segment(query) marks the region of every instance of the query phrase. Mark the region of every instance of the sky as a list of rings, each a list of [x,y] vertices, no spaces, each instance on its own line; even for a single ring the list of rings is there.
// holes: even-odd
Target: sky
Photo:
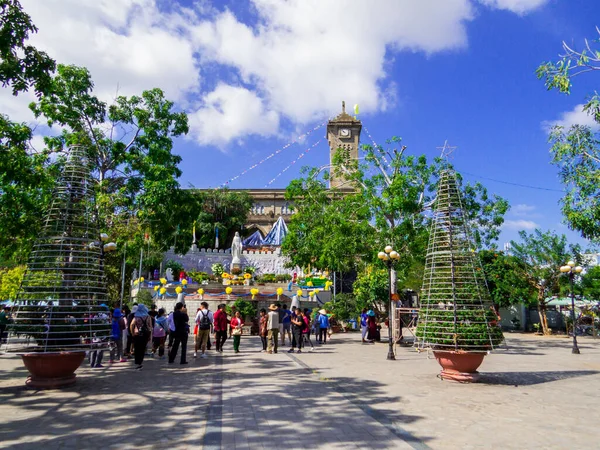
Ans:
[[[97,96],[109,103],[118,95],[132,95],[158,86],[189,116],[190,133],[176,141],[174,151],[183,157],[181,186],[216,187],[226,183],[232,188],[284,188],[306,166],[321,166],[330,162],[324,123],[341,111],[341,102],[359,104],[363,144],[381,143],[393,136],[401,136],[409,154],[438,156],[445,141],[455,148],[452,162],[468,182],[482,182],[490,192],[504,197],[511,203],[498,245],[518,238],[518,231],[539,228],[567,234],[570,240],[585,243],[562,223],[559,202],[562,195],[556,167],[550,164],[548,129],[553,124],[593,123],[580,109],[594,89],[598,74],[577,76],[570,97],[548,90],[534,74],[539,63],[557,59],[563,41],[581,50],[585,38],[598,39],[600,3],[594,0],[250,0],[20,0],[40,31],[30,41],[61,63],[87,66],[95,82]],[[26,95],[15,98],[5,89],[0,89],[1,110],[15,120],[34,122],[25,105],[32,99]],[[39,146],[43,136],[57,131],[38,125],[33,143]]]

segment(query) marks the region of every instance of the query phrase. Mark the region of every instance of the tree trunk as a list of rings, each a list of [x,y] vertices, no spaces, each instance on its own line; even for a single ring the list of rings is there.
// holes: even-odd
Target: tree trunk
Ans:
[[[538,311],[543,333],[545,335],[550,335],[551,333],[548,327],[547,317],[546,312],[546,305],[544,301],[544,293],[542,289],[538,294]]]

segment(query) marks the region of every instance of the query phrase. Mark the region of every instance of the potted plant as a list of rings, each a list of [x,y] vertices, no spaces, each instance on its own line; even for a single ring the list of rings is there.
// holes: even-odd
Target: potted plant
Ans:
[[[28,386],[36,388],[57,388],[75,383],[75,372],[85,357],[85,350],[100,350],[107,347],[110,334],[110,321],[106,305],[107,291],[103,263],[104,252],[117,248],[115,243],[103,244],[108,237],[99,233],[97,224],[95,199],[88,161],[85,151],[82,147],[73,147],[69,151],[64,168],[53,193],[53,201],[43,222],[44,226],[34,245],[19,291],[16,297],[7,350],[20,354],[30,375],[26,382]]]
[[[420,347],[430,347],[442,368],[441,378],[465,382],[477,381],[479,377],[477,370],[485,355],[502,342],[503,336],[487,288],[480,263],[476,253],[466,218],[455,172],[447,168],[441,174],[433,210],[433,217],[425,268],[418,327],[416,333]]]

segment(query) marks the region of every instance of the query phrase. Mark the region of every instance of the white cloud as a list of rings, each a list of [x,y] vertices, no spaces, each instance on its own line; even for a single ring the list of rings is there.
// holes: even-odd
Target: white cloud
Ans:
[[[536,9],[542,6],[548,2],[548,0],[477,0],[481,3],[489,7],[494,9],[498,9],[507,10],[520,15],[523,15]]]
[[[338,112],[343,99],[350,105],[358,103],[363,114],[390,109],[398,102],[401,80],[389,80],[389,70],[395,54],[405,51],[429,54],[466,48],[468,42],[466,24],[475,18],[474,6],[478,0],[354,0],[349,4],[335,0],[252,0],[249,10],[254,25],[250,26],[229,10],[217,11],[218,1],[201,0],[188,9],[179,3],[159,0],[21,0],[40,32],[31,38],[34,45],[47,52],[60,63],[88,66],[96,85],[96,95],[108,102],[117,95],[131,95],[157,86],[189,113],[193,136],[198,143],[223,145],[251,134],[276,135],[283,120],[293,128]],[[520,14],[542,4],[544,0],[480,0],[484,4],[496,8],[505,8]],[[26,97],[8,100],[3,109],[19,120],[31,120]],[[202,79],[209,66],[215,64],[227,74],[219,83]],[[6,90],[0,90],[0,102],[8,96]]]
[[[510,212],[513,215],[517,217],[525,217],[530,219],[543,217],[537,212],[537,208],[533,205],[523,204],[518,204],[511,207]]]
[[[204,100],[205,104],[201,109],[189,116],[193,137],[201,144],[213,144],[222,145],[233,139],[238,139],[250,134],[271,135],[277,132],[279,125],[279,115],[274,111],[267,111],[263,102],[254,92],[242,87],[235,87],[220,83],[214,91],[205,96]]]
[[[503,228],[509,230],[514,230],[518,231],[523,230],[533,230],[539,228],[539,224],[533,221],[527,220],[505,220],[504,225],[503,223]]]
[[[351,7],[336,1],[309,0],[282,2],[275,0],[253,0],[261,23],[254,29],[241,22],[229,11],[223,12],[213,20],[201,22],[190,29],[204,56],[220,64],[237,69],[244,83],[253,83],[271,108],[295,122],[304,123],[339,111],[341,99],[350,104],[358,103],[363,113],[381,110],[394,101],[395,84],[387,83],[385,66],[389,53],[404,50],[429,53],[466,47],[467,41],[465,22],[472,19],[472,7],[468,0],[451,0],[442,2],[427,0],[416,2],[409,0],[354,1]]]
[[[578,104],[570,111],[564,112],[560,114],[560,119],[552,121],[542,121],[542,127],[545,131],[549,131],[552,127],[556,125],[565,127],[567,129],[574,125],[579,125],[588,126],[596,131],[600,130],[600,125],[595,121],[593,117],[583,110],[585,104]]]

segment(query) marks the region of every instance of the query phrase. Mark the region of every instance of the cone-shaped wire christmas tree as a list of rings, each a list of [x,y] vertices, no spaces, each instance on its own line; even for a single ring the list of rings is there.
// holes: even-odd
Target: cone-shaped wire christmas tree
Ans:
[[[89,161],[83,147],[73,147],[69,151],[63,172],[54,191],[52,204],[44,220],[43,228],[33,248],[15,304],[14,322],[9,326],[10,335],[6,351],[52,353],[66,351],[77,351],[102,348],[110,333],[110,325],[106,306],[107,292],[102,259],[102,241],[98,226],[93,183],[90,173]]]
[[[420,347],[429,347],[435,350],[470,352],[487,352],[502,342],[503,338],[491,300],[481,265],[469,230],[469,226],[463,205],[460,188],[455,173],[452,169],[446,169],[441,173],[436,199],[433,206],[433,220],[428,245],[421,298],[421,307],[417,335]]]

